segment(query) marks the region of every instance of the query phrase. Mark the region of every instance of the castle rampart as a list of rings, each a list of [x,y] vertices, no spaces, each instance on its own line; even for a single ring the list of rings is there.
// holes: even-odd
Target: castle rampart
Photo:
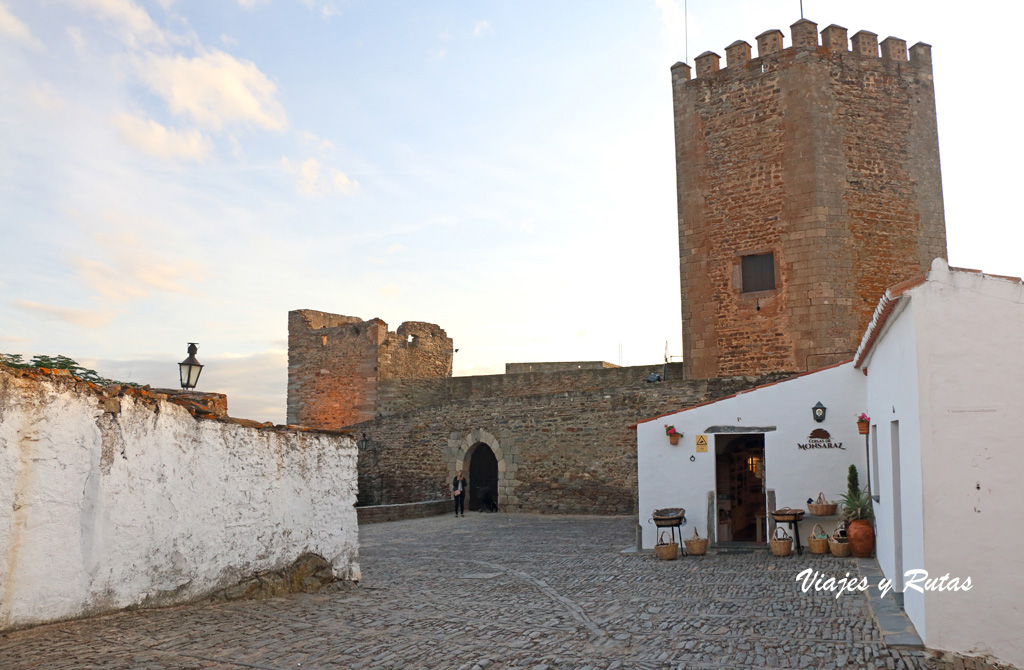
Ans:
[[[372,418],[378,413],[380,381],[394,379],[442,379],[451,375],[453,348],[452,341],[437,325],[421,322],[405,322],[394,332],[389,332],[386,323],[379,319],[364,321],[357,317],[337,315],[311,310],[296,310],[289,313],[289,373],[287,411],[288,423],[328,429],[335,429]]]
[[[926,270],[934,257],[945,257],[946,251],[930,48],[919,42],[907,54],[906,41],[891,37],[879,42],[876,34],[861,30],[848,41],[846,28],[831,25],[818,34],[816,23],[804,19],[791,26],[791,46],[785,49],[781,30],[768,30],[757,37],[757,58],[750,57],[750,44],[738,40],[726,48],[727,66],[720,69],[720,56],[707,51],[696,58],[696,78],[687,64],[677,63],[672,69],[676,131],[681,283],[685,371],[688,378],[815,369],[850,357],[885,287]]]

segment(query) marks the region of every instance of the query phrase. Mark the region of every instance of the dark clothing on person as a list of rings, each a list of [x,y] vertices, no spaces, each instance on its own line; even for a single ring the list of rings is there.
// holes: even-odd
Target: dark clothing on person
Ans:
[[[460,478],[456,476],[453,480],[452,484],[453,498],[455,506],[455,513],[457,516],[461,514],[464,515],[464,503],[468,492],[465,478]],[[460,491],[460,495],[454,495],[454,491]]]

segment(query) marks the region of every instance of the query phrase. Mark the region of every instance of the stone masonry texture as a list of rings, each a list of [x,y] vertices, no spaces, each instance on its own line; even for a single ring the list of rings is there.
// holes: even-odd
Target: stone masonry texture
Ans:
[[[386,323],[299,309],[289,313],[289,422],[320,429],[344,428],[365,445],[359,452],[359,506],[395,505],[449,499],[449,483],[460,466],[469,480],[474,449],[491,449],[497,461],[498,479],[493,498],[502,510],[598,514],[627,514],[633,512],[637,496],[636,436],[629,426],[639,420],[667,413],[789,375],[738,376],[708,380],[686,380],[680,363],[622,368],[601,362],[538,364],[540,371],[452,378],[450,374],[452,342],[438,326],[421,323],[404,323],[396,333],[387,333]],[[653,373],[663,381],[646,382]]]
[[[628,427],[636,421],[730,394],[786,376],[744,377],[710,380],[683,380],[679,364],[656,367],[668,377],[663,382],[647,383],[648,367],[585,371],[587,376],[578,379],[573,373],[508,375],[504,376],[530,378],[546,392],[521,393],[531,385],[508,383],[504,393],[485,384],[489,393],[475,396],[456,395],[446,401],[379,417],[347,428],[358,436],[365,435],[369,446],[359,452],[360,504],[396,504],[446,498],[455,469],[461,465],[469,477],[466,449],[485,444],[498,456],[499,479],[496,503],[505,511],[607,514],[632,514],[637,496],[636,433]],[[559,378],[565,386],[554,392]],[[609,378],[599,385],[602,373]]]
[[[451,375],[453,350],[452,341],[437,325],[420,322],[405,322],[394,332],[389,332],[386,323],[379,319],[368,320],[310,310],[296,310],[289,313],[289,368],[286,422],[324,429],[336,429],[375,417],[378,410],[379,385],[386,380],[442,379]]]
[[[933,257],[947,257],[930,47],[919,43],[907,51],[905,41],[889,37],[879,46],[876,35],[862,31],[853,36],[851,52],[844,27],[828,26],[819,45],[816,24],[803,20],[792,26],[792,46],[782,49],[782,32],[769,30],[758,37],[758,57],[751,58],[748,43],[739,41],[727,48],[728,64],[720,69],[718,56],[709,52],[696,58],[696,79],[682,62],[672,68],[677,164],[682,315],[686,377],[704,378],[775,371],[809,371],[850,358],[885,288],[927,270]],[[741,257],[774,253],[776,289],[741,293]]]

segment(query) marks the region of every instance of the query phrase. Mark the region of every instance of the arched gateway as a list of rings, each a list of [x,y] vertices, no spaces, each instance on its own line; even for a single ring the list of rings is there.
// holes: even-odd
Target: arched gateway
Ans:
[[[515,466],[508,462],[506,451],[494,435],[483,429],[475,429],[460,439],[454,433],[449,442],[449,477],[454,478],[456,470],[462,470],[467,480],[469,493],[467,505],[471,511],[484,507],[483,500],[487,497],[504,509],[506,505],[515,502],[510,473]]]

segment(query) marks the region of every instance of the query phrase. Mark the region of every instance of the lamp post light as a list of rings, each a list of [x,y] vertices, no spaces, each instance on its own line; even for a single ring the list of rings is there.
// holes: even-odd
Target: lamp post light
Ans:
[[[825,419],[827,408],[819,401],[812,409],[812,413],[813,417],[816,422],[823,422]]]
[[[187,351],[189,355],[185,360],[179,363],[181,388],[185,390],[194,389],[198,381],[201,371],[204,366],[195,358],[198,348],[197,343],[189,343]]]

